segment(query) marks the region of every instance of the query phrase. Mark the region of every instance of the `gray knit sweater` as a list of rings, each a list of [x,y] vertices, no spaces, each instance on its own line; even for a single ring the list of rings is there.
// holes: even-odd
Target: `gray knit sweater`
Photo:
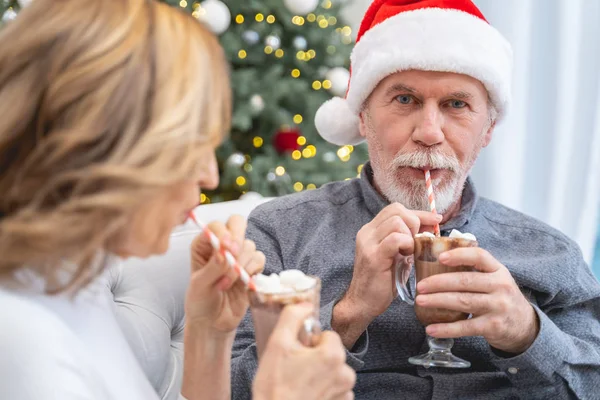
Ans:
[[[600,285],[583,259],[577,245],[563,234],[534,219],[479,196],[469,180],[463,192],[461,213],[440,228],[446,236],[452,228],[473,233],[478,239],[479,244],[507,267],[536,310],[541,324],[538,338],[525,353],[508,359],[494,352],[482,337],[465,337],[456,340],[453,353],[472,362],[470,369],[421,368],[408,364],[408,358],[427,351],[424,328],[416,319],[413,308],[396,299],[385,312],[373,321],[348,355],[348,363],[359,373],[355,390],[356,399],[565,399],[569,398],[600,399]],[[260,206],[249,217],[248,236],[267,257],[266,273],[295,268],[322,278],[321,322],[326,329],[331,329],[332,309],[348,287],[352,276],[356,235],[359,229],[374,218],[387,204],[371,185],[372,171],[367,163],[360,179],[330,184],[320,189],[277,199]],[[232,393],[234,399],[250,399],[251,383],[257,367],[256,353],[251,319],[248,314],[241,324],[235,341],[232,362]]]

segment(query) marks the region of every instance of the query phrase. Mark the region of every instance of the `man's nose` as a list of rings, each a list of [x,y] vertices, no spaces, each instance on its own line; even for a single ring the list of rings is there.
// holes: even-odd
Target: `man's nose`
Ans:
[[[412,136],[412,140],[423,146],[429,147],[434,146],[442,142],[443,142],[445,136],[442,129],[443,121],[443,115],[436,104],[425,104],[421,109]]]

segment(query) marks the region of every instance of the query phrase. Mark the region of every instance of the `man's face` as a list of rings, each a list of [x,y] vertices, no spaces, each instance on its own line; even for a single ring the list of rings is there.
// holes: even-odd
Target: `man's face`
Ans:
[[[435,192],[437,209],[441,213],[446,212],[460,197],[464,183],[481,149],[489,144],[494,126],[490,116],[487,91],[479,81],[469,76],[452,73],[410,70],[396,73],[385,78],[372,93],[361,115],[360,132],[367,140],[376,187],[391,202],[399,202],[411,209],[428,210],[428,206],[423,169],[430,169]]]

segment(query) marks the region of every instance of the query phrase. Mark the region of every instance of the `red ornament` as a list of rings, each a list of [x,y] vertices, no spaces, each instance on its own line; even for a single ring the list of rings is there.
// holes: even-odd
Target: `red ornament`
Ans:
[[[276,133],[273,138],[273,146],[279,154],[290,153],[301,148],[298,143],[298,139],[301,135],[300,131],[296,129],[288,129],[286,130],[281,130]]]

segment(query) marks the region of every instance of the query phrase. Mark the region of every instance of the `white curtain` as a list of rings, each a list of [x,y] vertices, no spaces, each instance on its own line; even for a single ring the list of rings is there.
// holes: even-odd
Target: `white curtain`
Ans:
[[[472,173],[480,194],[542,220],[557,228],[578,242],[588,263],[592,260],[600,218],[600,0],[474,0],[490,23],[506,36],[513,46],[515,61],[513,95],[513,105],[507,117],[497,128],[491,145],[483,151]],[[356,0],[346,8],[346,16],[356,30],[371,0]]]

